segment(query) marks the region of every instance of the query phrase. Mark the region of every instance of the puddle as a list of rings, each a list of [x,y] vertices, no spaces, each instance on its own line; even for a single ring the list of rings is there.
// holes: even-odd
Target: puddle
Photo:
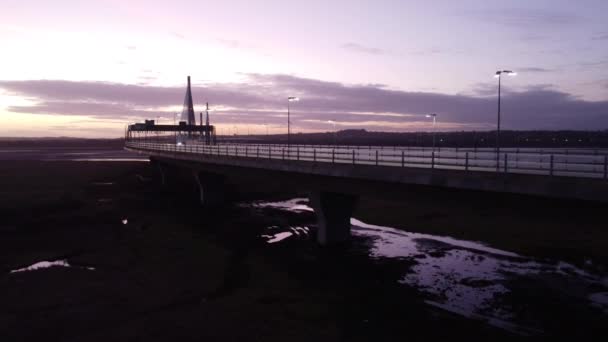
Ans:
[[[17,269],[9,271],[11,273],[18,273],[22,272],[33,271],[43,269],[54,267],[75,267],[68,263],[67,259],[61,259],[63,260],[45,261],[41,261],[33,264],[24,268]],[[95,267],[77,267],[89,270],[95,270]]]
[[[608,292],[598,292],[600,293],[596,293],[589,295],[589,299],[592,303],[592,305],[600,309],[606,314],[608,314]]]
[[[240,205],[244,207],[263,208],[269,208],[285,210],[293,212],[313,212],[314,210],[305,203],[309,203],[307,198],[296,198],[285,201],[269,202],[255,202],[250,204],[246,204]]]
[[[65,156],[72,155],[76,155],[74,156],[83,155],[102,155],[106,153],[107,152],[68,152],[64,153],[61,153],[61,155],[67,155]]]
[[[569,283],[567,288],[576,290],[572,292],[587,291],[591,287],[608,288],[599,276],[591,274],[571,264],[564,262],[539,261],[510,252],[492,248],[479,243],[438,236],[407,232],[388,227],[367,224],[353,218],[351,222],[353,235],[373,239],[371,257],[412,258],[417,262],[399,282],[418,288],[430,296],[427,303],[468,317],[485,320],[490,324],[515,332],[527,334],[539,333],[538,329],[514,324],[517,316],[499,304],[502,295],[512,292],[509,280],[524,276],[533,279],[552,279]],[[589,301],[589,305],[601,308],[606,313],[608,297],[606,292],[588,294],[575,300]]]
[[[51,160],[59,160],[80,161],[86,161],[99,162],[101,161],[114,162],[118,161],[123,162],[149,162],[149,160],[147,159],[135,158],[77,158],[75,159],[48,159]]]
[[[260,236],[265,239],[267,243],[276,243],[281,241],[292,237],[305,236],[309,235],[309,228],[303,226],[289,227],[285,229],[277,226],[271,226],[267,227],[265,233]]]
[[[135,176],[140,182],[144,182],[144,183],[152,181],[152,179],[148,177],[145,177],[139,174],[136,174]]]
[[[513,289],[511,280],[530,279],[541,286],[563,286],[572,300],[597,308],[608,314],[608,278],[595,275],[566,262],[537,260],[511,252],[490,247],[482,243],[457,239],[446,236],[439,236],[409,232],[389,227],[368,224],[351,217],[351,229],[353,236],[371,241],[369,253],[371,258],[385,258],[402,259],[416,262],[413,266],[404,266],[404,275],[397,282],[419,289],[425,297],[427,304],[468,317],[485,321],[489,324],[524,335],[532,335],[542,332],[539,328],[521,321],[511,306],[501,305],[501,300],[506,294],[523,295],[521,288]],[[258,202],[248,205],[255,208],[268,208],[279,209],[297,213],[312,211],[305,198],[297,198],[286,201],[272,202]],[[269,235],[271,244],[290,238],[293,233],[285,232],[280,235]]]

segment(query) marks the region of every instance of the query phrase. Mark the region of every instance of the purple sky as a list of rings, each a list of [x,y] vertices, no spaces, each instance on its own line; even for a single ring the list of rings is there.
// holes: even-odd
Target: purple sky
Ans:
[[[195,110],[202,110],[206,101],[210,102],[212,121],[225,133],[285,132],[287,96],[299,96],[302,101],[292,104],[293,131],[325,131],[333,129],[333,120],[337,129],[358,128],[395,131],[429,130],[431,121],[423,115],[436,112],[440,130],[491,130],[496,126],[496,69],[518,70],[518,76],[503,79],[504,128],[509,129],[608,129],[608,1],[589,0],[579,1],[377,1],[174,1],[158,4],[147,1],[53,1],[3,0],[0,22],[1,57],[0,62],[0,136],[120,136],[126,123],[151,118],[170,123],[183,102],[186,75],[192,75]]]

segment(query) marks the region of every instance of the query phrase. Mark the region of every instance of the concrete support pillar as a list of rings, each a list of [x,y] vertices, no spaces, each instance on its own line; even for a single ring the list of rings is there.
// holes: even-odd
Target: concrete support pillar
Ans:
[[[193,170],[195,180],[199,188],[201,205],[212,206],[222,204],[225,200],[225,193],[226,189],[225,184],[225,176],[218,174]]]
[[[310,202],[316,214],[318,225],[317,241],[322,245],[336,244],[346,242],[350,240],[350,220],[358,198],[354,195],[319,191],[310,193]]]
[[[164,164],[153,158],[150,158],[150,162],[153,167],[154,168],[158,170],[160,177],[160,182],[162,186],[166,186],[168,181],[168,173],[170,172],[169,167],[168,165]]]

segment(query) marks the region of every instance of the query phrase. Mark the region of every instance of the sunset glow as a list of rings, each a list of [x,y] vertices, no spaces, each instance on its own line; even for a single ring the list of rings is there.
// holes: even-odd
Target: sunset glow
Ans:
[[[334,128],[326,120],[335,119],[337,129],[358,128],[393,131],[430,130],[429,122],[418,117],[434,111],[441,115],[440,130],[488,130],[494,126],[496,82],[490,75],[504,67],[520,74],[504,83],[504,129],[605,129],[608,125],[608,28],[603,17],[608,9],[607,2],[588,0],[582,4],[565,1],[510,2],[498,3],[476,0],[460,2],[432,1],[422,6],[412,1],[352,1],[291,3],[288,7],[281,1],[246,2],[175,1],[158,4],[141,1],[82,2],[65,0],[51,2],[4,0],[0,17],[0,36],[3,52],[0,67],[0,136],[121,136],[126,123],[157,118],[171,121],[175,112],[181,109],[187,74],[192,76],[195,112],[201,111],[207,101],[213,110],[211,121],[219,126],[250,126],[250,131],[266,131],[265,122],[273,134],[285,129],[286,96],[298,96],[304,100],[292,104],[293,132],[327,131]]]

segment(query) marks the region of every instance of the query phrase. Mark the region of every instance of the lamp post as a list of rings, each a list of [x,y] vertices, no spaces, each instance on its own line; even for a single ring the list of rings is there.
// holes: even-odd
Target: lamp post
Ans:
[[[290,143],[290,102],[295,101],[299,101],[299,98],[297,97],[290,96],[287,98],[288,102],[288,118],[287,122],[288,124],[287,139],[287,143],[289,149]]]
[[[496,172],[500,171],[499,170],[500,155],[500,140],[499,142],[500,137],[501,115],[501,83],[502,73],[510,76],[514,76],[517,74],[510,70],[500,70],[495,72],[495,77],[498,78],[498,103],[497,120],[496,143]]]
[[[177,130],[175,126],[176,126],[176,119],[177,113],[174,112],[174,118],[173,125],[175,142],[177,145]]]
[[[426,117],[428,118],[432,118],[433,120],[432,139],[432,151],[434,154],[435,150],[435,138],[436,128],[435,130],[436,124],[436,118],[437,114],[427,114]]]

